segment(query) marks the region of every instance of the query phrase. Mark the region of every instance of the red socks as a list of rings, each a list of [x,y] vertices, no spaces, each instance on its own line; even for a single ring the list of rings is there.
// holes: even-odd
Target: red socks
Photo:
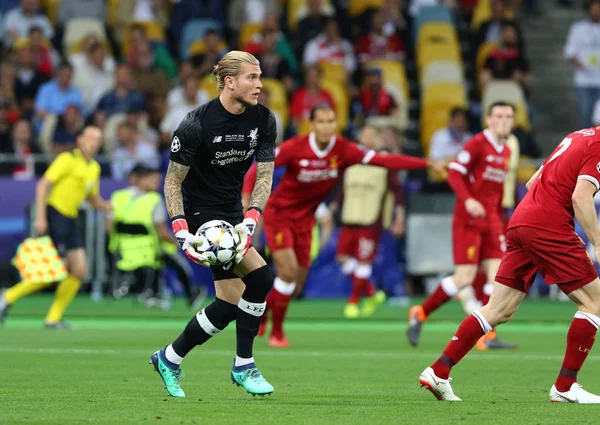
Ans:
[[[581,368],[594,343],[596,333],[600,324],[600,318],[591,314],[578,311],[575,315],[567,335],[566,351],[561,370],[555,384],[558,391],[563,392],[569,391],[573,383],[577,382],[577,373]]]
[[[291,295],[286,295],[282,294],[273,288],[268,295],[266,300],[268,307],[271,311],[272,319],[272,329],[271,334],[276,337],[280,338],[283,337],[283,324],[288,307],[291,299]]]
[[[425,316],[429,316],[431,312],[435,311],[438,308],[444,304],[449,300],[456,295],[458,291],[451,277],[446,277],[432,294],[431,293],[422,305]]]
[[[442,379],[448,379],[451,368],[461,360],[476,344],[479,338],[491,330],[491,327],[485,318],[476,310],[464,320],[438,360],[432,365],[435,375]]]

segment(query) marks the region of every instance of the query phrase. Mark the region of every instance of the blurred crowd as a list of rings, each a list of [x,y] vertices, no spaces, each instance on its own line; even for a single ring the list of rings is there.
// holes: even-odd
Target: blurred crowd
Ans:
[[[264,87],[259,101],[274,110],[279,125],[278,140],[309,132],[308,113],[316,103],[327,102],[335,107],[341,132],[355,139],[366,123],[379,128],[385,150],[443,158],[454,155],[470,134],[481,129],[484,106],[511,92],[518,108],[516,132],[523,156],[540,156],[532,136],[530,96],[532,78],[518,17],[522,5],[516,0],[5,0],[0,2],[3,53],[0,74],[0,154],[14,154],[14,161],[0,161],[0,173],[26,179],[43,172],[43,166],[32,166],[26,159],[32,152],[51,156],[74,147],[77,135],[83,125],[90,122],[104,129],[103,175],[122,179],[137,162],[163,166],[173,132],[187,113],[218,94],[211,72],[218,59],[229,50],[240,49],[256,54],[261,63]],[[449,12],[446,26],[426,25],[432,5]],[[436,50],[449,42],[458,49],[457,57],[436,56]],[[529,9],[536,7],[535,2],[524,2]]]

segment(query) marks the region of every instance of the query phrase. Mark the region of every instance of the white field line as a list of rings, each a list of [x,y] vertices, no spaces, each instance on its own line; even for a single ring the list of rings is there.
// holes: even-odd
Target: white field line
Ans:
[[[335,350],[327,351],[296,351],[290,350],[262,351],[258,355],[272,357],[281,356],[300,357],[365,358],[388,359],[436,359],[439,353],[429,353],[416,351],[412,353],[401,353],[366,351],[356,351],[344,352]],[[41,354],[84,355],[145,355],[150,356],[152,350],[132,350],[65,348],[34,348],[0,347],[0,353]],[[519,354],[512,352],[508,352],[496,354],[474,352],[469,356],[469,360],[496,360],[513,361],[517,360],[538,361],[562,361],[564,356],[558,355]],[[200,350],[197,355],[212,356],[232,356],[234,351],[218,350]],[[588,356],[587,360],[595,361],[600,360],[600,356]]]

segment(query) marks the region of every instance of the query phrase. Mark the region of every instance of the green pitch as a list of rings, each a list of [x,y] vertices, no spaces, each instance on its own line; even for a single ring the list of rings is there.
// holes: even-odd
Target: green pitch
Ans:
[[[548,392],[559,370],[563,354],[567,328],[575,310],[570,303],[526,301],[511,323],[499,329],[499,337],[521,345],[520,350],[508,352],[473,352],[455,369],[453,387],[463,403],[451,404],[436,401],[430,393],[419,388],[418,376],[439,354],[463,317],[456,302],[446,307],[425,326],[421,347],[410,349],[404,338],[406,309],[384,306],[369,320],[347,321],[341,318],[343,301],[300,301],[291,305],[288,329],[291,349],[270,349],[263,337],[256,342],[255,357],[262,373],[275,387],[275,394],[264,398],[252,397],[230,383],[229,373],[234,355],[235,325],[190,354],[184,363],[185,376],[181,382],[188,398],[174,399],[167,396],[159,377],[148,363],[150,354],[175,338],[193,314],[180,303],[171,311],[150,310],[129,301],[103,301],[95,304],[86,297],[79,297],[69,311],[68,318],[80,328],[75,332],[42,330],[42,320],[51,300],[47,295],[25,298],[13,308],[4,328],[0,328],[0,424],[173,424],[232,425],[352,424],[369,425],[392,424],[599,424],[600,412],[597,406],[553,404],[548,401]],[[600,354],[596,346],[580,374],[580,382],[590,391],[600,393]]]

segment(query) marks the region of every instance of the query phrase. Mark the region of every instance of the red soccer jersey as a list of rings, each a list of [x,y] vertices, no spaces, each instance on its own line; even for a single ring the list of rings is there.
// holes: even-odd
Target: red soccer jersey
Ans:
[[[527,226],[542,229],[556,233],[572,235],[574,231],[574,211],[571,197],[578,180],[587,180],[594,184],[600,190],[600,127],[585,129],[569,134],[546,160],[542,166],[539,176],[523,199],[518,205],[507,227]]]
[[[391,169],[404,169],[411,170],[425,168],[428,164],[427,160],[399,154],[393,154],[383,155],[371,150],[364,149],[357,144],[341,136],[334,136],[326,150],[319,150],[313,133],[306,136],[294,137],[284,142],[278,149],[275,163],[275,167],[286,166],[286,171],[279,184],[270,197],[266,209],[276,213],[277,217],[287,220],[302,221],[314,221],[314,215],[319,204],[324,201],[343,176],[345,169],[352,165],[360,163],[382,166]],[[254,184],[256,169],[254,164],[246,176],[243,193],[250,193]]]
[[[450,163],[449,183],[457,195],[457,200],[454,217],[455,222],[475,224],[481,227],[487,227],[491,223],[496,224],[502,218],[502,202],[505,178],[510,158],[510,149],[505,145],[496,141],[487,129],[471,138],[465,145],[454,161]],[[475,218],[466,211],[464,201],[471,196],[484,206],[486,214],[484,218]]]

